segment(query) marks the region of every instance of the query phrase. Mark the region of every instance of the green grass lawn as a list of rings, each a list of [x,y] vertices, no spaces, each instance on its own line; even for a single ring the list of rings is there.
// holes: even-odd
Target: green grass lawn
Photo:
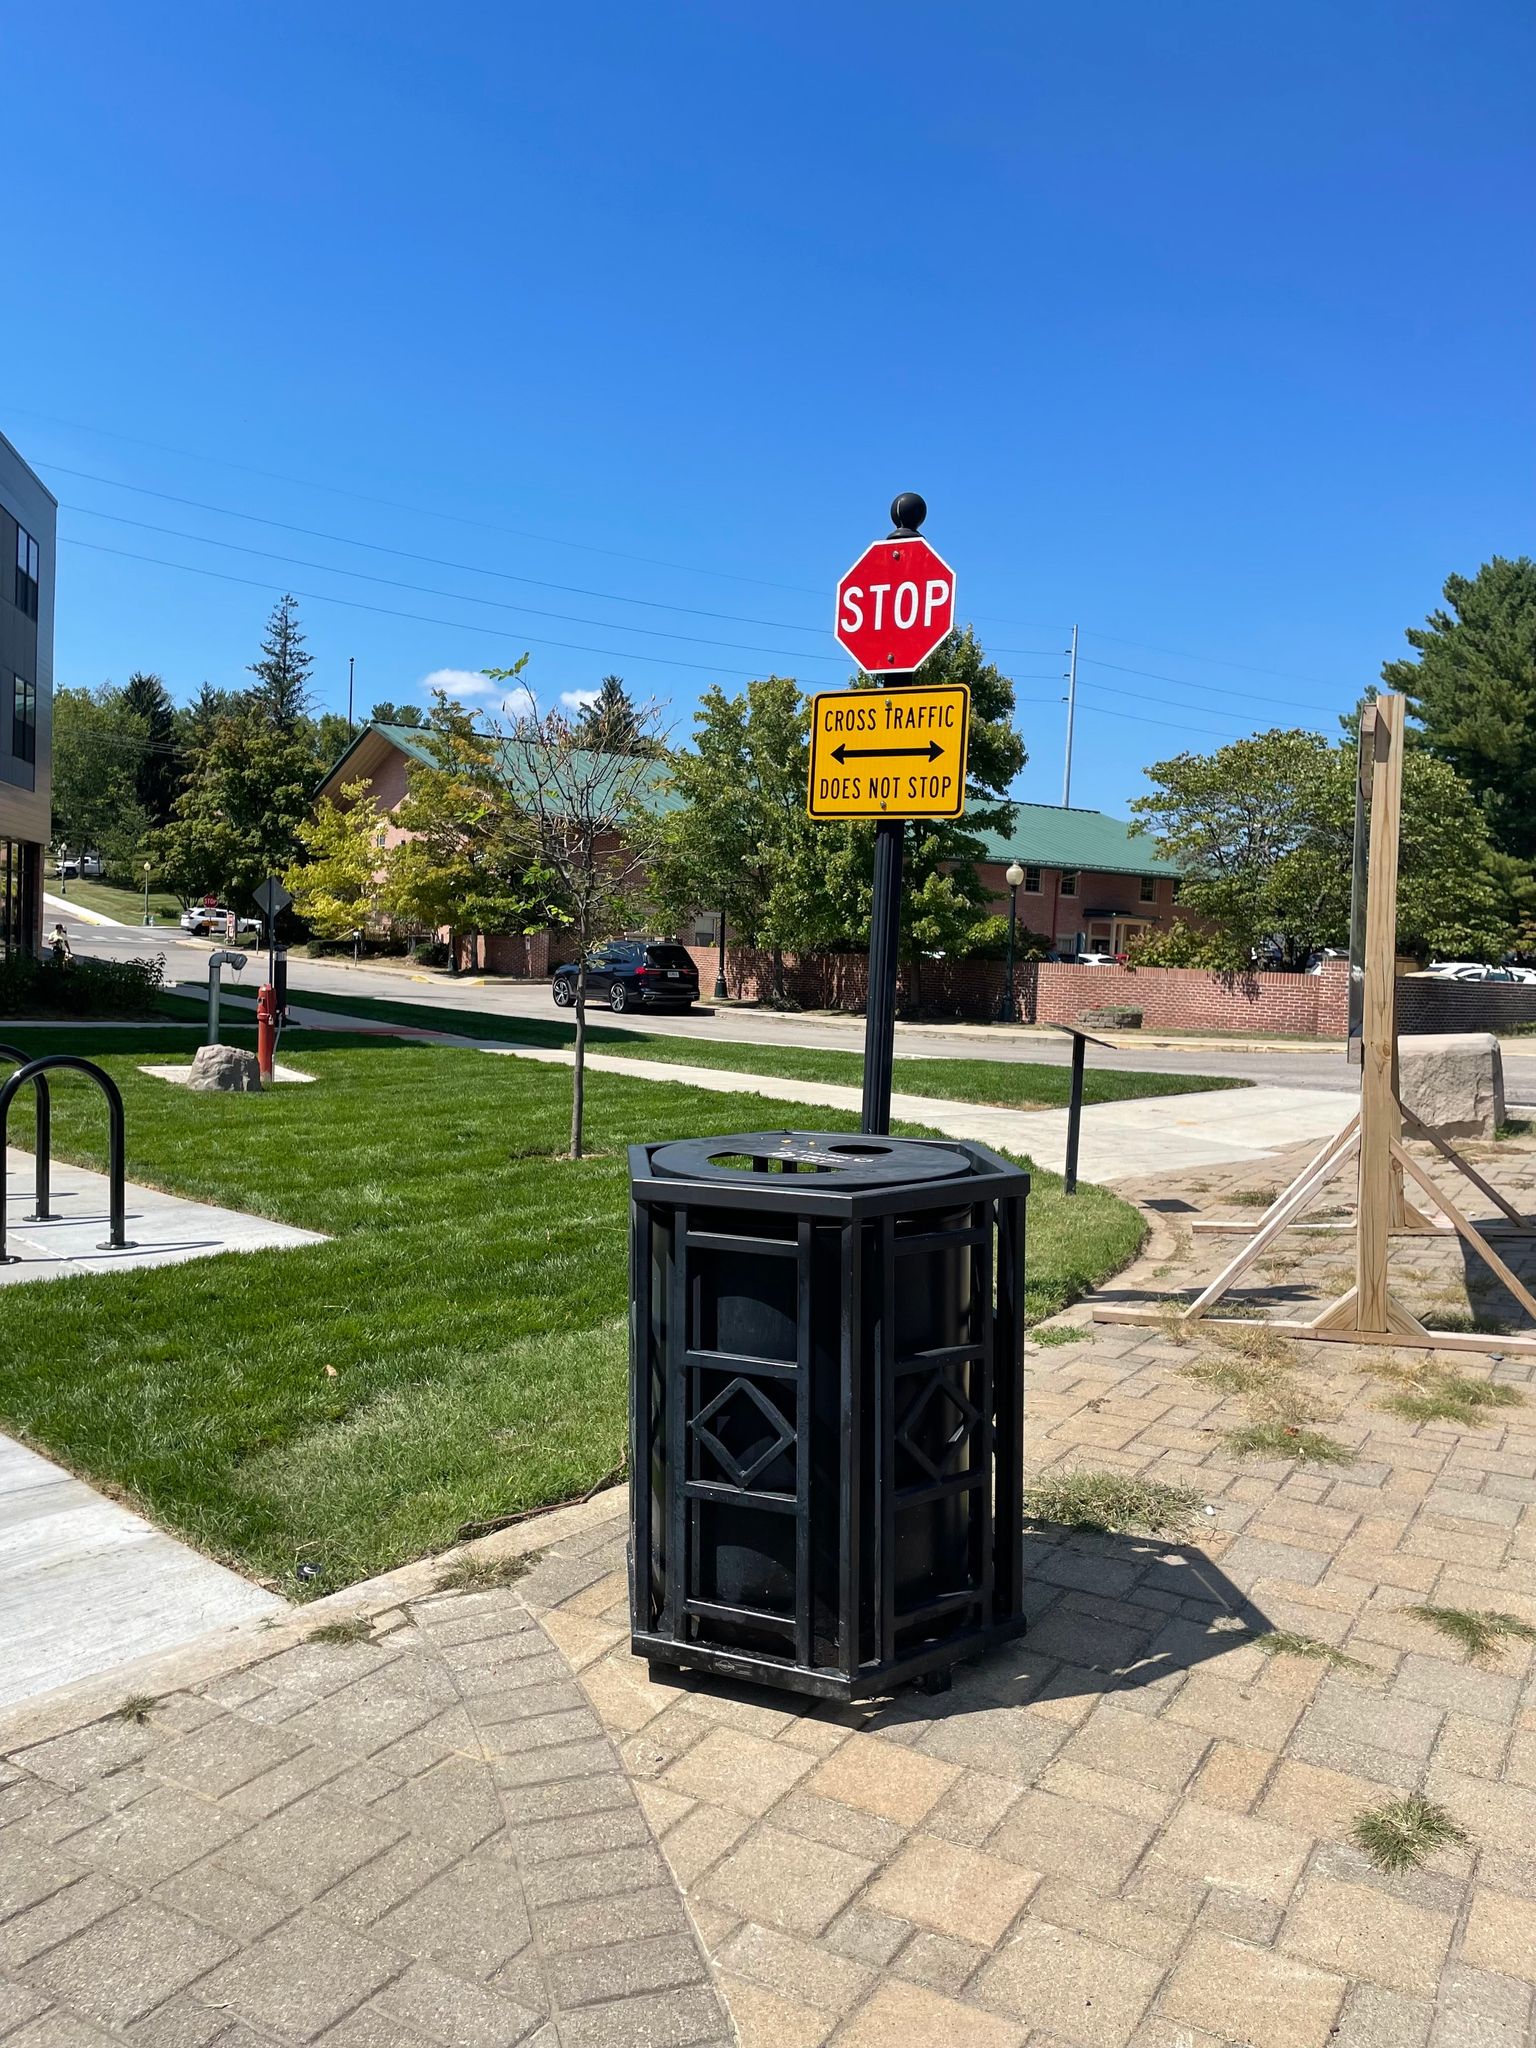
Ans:
[[[639,1060],[769,1075],[788,1079],[861,1086],[863,1063],[860,1053],[728,1040],[708,1040],[636,1030],[622,1030],[590,1020],[587,1035],[592,1050]],[[983,1059],[899,1057],[893,1067],[895,1090],[935,1098],[1023,1109],[1066,1105],[1070,1090],[1070,1071],[1064,1066]],[[350,998],[293,989],[290,1000],[296,1006],[539,1047],[569,1047],[575,1027],[566,1016],[527,1020],[488,1012],[363,997]],[[1179,1093],[1246,1087],[1252,1084],[1237,1078],[1163,1073],[1094,1071],[1091,1063],[1085,1075],[1084,1101],[1090,1104]]]
[[[142,888],[108,881],[71,879],[66,882],[55,875],[48,875],[44,884],[47,893],[131,925],[141,925],[143,916],[144,893]],[[174,895],[152,885],[149,894],[149,909],[159,924],[177,925],[182,905]],[[52,912],[48,923],[62,918],[67,924],[67,913]]]
[[[782,1126],[790,1106],[603,1073],[589,1078],[589,1134],[598,1154],[574,1165],[564,1159],[569,1083],[565,1072],[441,1046],[311,1031],[286,1040],[283,1055],[319,1080],[256,1097],[190,1093],[139,1074],[138,1062],[189,1057],[188,1033],[103,1028],[69,1033],[69,1049],[100,1057],[125,1091],[131,1177],[329,1233],[331,1243],[0,1289],[0,1424],[216,1555],[294,1595],[320,1593],[453,1543],[461,1527],[586,1490],[619,1463],[625,1442],[626,1145],[634,1140]],[[1031,1320],[1052,1312],[1134,1255],[1144,1234],[1137,1212],[1100,1189],[1064,1199],[1055,1176],[1039,1173],[1029,1207],[1028,1307]],[[102,1105],[85,1082],[59,1081],[53,1105],[56,1155],[99,1166],[104,1152]],[[828,1129],[854,1129],[853,1117],[815,1109],[802,1119]],[[58,1048],[43,1030],[16,1034],[26,1051]],[[24,1104],[11,1141],[31,1138]]]

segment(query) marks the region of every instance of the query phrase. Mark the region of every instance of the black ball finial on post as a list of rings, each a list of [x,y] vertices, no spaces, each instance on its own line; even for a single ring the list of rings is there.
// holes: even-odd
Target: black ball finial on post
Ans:
[[[893,500],[890,509],[894,530],[891,538],[916,536],[927,516],[927,504],[920,494],[913,492],[902,492]]]

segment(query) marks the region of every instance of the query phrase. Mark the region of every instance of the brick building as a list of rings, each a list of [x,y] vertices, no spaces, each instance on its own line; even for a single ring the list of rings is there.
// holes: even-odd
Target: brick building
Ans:
[[[1154,840],[1100,811],[1020,802],[1010,832],[985,834],[988,856],[978,870],[998,913],[1007,914],[1009,893],[1005,870],[1014,861],[1025,871],[1017,896],[1018,929],[1044,939],[1048,948],[1068,957],[1084,952],[1125,953],[1136,935],[1172,923],[1178,870],[1156,855]]]

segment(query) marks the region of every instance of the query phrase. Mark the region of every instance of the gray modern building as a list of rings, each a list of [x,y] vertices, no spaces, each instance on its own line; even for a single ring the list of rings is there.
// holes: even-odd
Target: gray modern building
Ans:
[[[44,856],[50,837],[51,781],[51,717],[57,502],[12,445],[0,433],[0,957],[15,951],[36,953],[41,946]]]

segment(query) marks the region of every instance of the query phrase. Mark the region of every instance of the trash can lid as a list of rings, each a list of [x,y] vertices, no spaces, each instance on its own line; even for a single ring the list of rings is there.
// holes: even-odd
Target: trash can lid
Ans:
[[[975,1162],[960,1148],[932,1142],[855,1133],[784,1131],[678,1140],[659,1146],[651,1156],[651,1169],[658,1177],[734,1181],[766,1173],[836,1175],[842,1187],[863,1187],[969,1176],[978,1171]]]

